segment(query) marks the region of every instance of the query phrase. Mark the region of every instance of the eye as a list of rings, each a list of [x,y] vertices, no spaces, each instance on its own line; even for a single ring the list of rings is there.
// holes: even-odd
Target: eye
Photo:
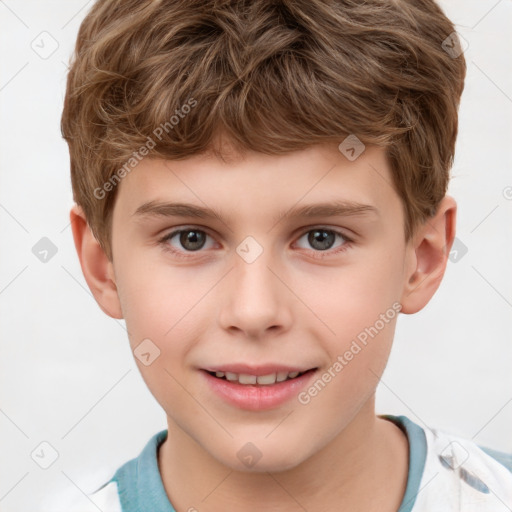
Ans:
[[[352,240],[340,232],[330,229],[322,227],[317,227],[306,232],[299,240],[299,241],[305,238],[308,244],[317,252],[324,252],[332,249],[336,239],[336,237],[340,238],[342,242],[337,246],[338,250],[331,251],[331,253],[337,253],[347,249]]]
[[[210,237],[205,231],[193,228],[185,228],[187,229],[177,230],[166,235],[159,241],[165,248],[178,255],[183,252],[194,252],[204,248],[206,240]],[[171,242],[174,238],[181,247],[176,248]]]
[[[207,239],[212,237],[203,230],[193,227],[189,227],[171,232],[159,240],[159,244],[163,246],[165,250],[170,252],[175,256],[185,258],[189,257],[188,253],[199,252],[203,249],[213,248],[214,244],[207,245]],[[313,258],[321,259],[329,255],[336,254],[349,248],[351,244],[352,240],[341,232],[323,227],[318,227],[306,231],[299,239],[297,243],[306,238],[307,244],[314,249],[313,254]],[[334,246],[337,237],[342,241],[336,246]],[[334,247],[335,250],[329,250]]]

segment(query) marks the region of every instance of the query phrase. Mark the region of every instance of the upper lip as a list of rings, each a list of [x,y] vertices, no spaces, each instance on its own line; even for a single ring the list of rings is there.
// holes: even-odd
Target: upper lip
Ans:
[[[202,369],[212,372],[228,372],[238,374],[245,374],[257,376],[269,375],[274,373],[283,372],[291,373],[292,372],[304,372],[315,368],[316,367],[292,366],[277,364],[268,364],[256,366],[240,363],[237,364],[226,364],[210,366]]]

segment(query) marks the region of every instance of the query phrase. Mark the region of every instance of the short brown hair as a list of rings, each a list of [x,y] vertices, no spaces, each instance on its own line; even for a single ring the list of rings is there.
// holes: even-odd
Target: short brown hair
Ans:
[[[447,39],[453,47],[454,26],[434,0],[239,0],[97,0],[81,24],[68,76],[60,130],[69,145],[74,200],[83,208],[90,227],[110,259],[111,217],[119,179],[130,171],[126,164],[141,154],[168,159],[179,159],[209,151],[223,157],[212,145],[217,133],[226,133],[237,151],[252,150],[270,154],[282,154],[322,143],[340,142],[349,134],[354,134],[364,143],[386,147],[395,187],[403,202],[406,240],[411,237],[416,226],[431,216],[446,193],[458,129],[458,109],[466,72],[465,57],[445,51]]]

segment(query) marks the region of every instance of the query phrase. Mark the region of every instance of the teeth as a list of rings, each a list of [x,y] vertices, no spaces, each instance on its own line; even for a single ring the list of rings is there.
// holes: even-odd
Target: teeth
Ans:
[[[290,372],[279,372],[266,375],[258,376],[247,374],[239,374],[228,372],[216,371],[215,375],[220,378],[224,377],[229,381],[245,385],[252,385],[256,384],[263,385],[272,385],[278,382],[282,382],[288,379],[296,378],[301,373],[296,371]]]
[[[276,381],[276,373],[272,373],[274,374],[270,374],[262,376],[258,376],[257,379],[257,383],[263,385],[271,385],[275,383]]]
[[[288,376],[288,373],[286,372],[277,372],[277,379],[276,377],[277,382],[281,382],[285,380]]]
[[[238,378],[240,384],[256,384],[257,380],[257,377],[253,375],[244,374],[240,374]]]

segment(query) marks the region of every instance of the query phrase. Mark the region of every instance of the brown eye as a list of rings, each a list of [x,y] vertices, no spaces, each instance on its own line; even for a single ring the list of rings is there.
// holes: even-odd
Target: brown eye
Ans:
[[[186,229],[176,230],[162,238],[160,241],[163,245],[173,251],[173,252],[182,253],[198,251],[205,247],[206,242],[209,235],[202,230],[191,228]],[[174,239],[178,239],[179,243],[173,242]]]
[[[306,238],[308,247],[305,249],[312,248],[316,251],[326,251],[333,248],[337,238],[341,239],[342,243],[337,245],[336,248],[342,247],[351,241],[341,233],[334,230],[323,228],[315,228],[306,232],[299,240]]]
[[[195,251],[203,247],[206,239],[206,234],[198,230],[186,230],[180,232],[180,236],[179,239],[182,246],[186,249],[191,251]]]

